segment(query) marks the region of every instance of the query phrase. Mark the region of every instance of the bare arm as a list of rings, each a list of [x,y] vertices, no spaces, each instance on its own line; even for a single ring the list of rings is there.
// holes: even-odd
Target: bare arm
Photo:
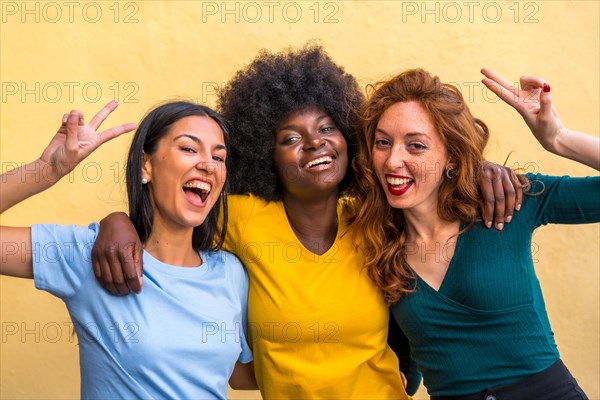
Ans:
[[[552,104],[551,88],[542,78],[530,75],[522,76],[520,80],[521,89],[515,88],[504,78],[492,71],[484,68],[481,72],[487,77],[481,80],[487,87],[518,112],[522,116],[536,138],[545,149],[560,156],[582,163],[600,171],[600,138],[565,128],[556,110]]]
[[[48,189],[64,176],[74,169],[76,165],[101,145],[107,141],[135,128],[135,124],[130,123],[109,129],[100,133],[96,133],[97,129],[104,120],[117,106],[117,102],[110,102],[92,119],[88,125],[84,125],[83,114],[75,109],[63,117],[63,123],[58,131],[40,157],[33,162],[0,175],[0,213],[36,194]],[[26,278],[33,278],[33,272],[31,250],[31,228],[1,227],[0,229],[0,244],[2,251],[2,256],[0,262],[0,274]]]
[[[239,390],[257,390],[258,386],[255,377],[254,372],[253,361],[246,364],[237,361],[234,368],[232,375],[229,380],[229,384],[232,389]]]

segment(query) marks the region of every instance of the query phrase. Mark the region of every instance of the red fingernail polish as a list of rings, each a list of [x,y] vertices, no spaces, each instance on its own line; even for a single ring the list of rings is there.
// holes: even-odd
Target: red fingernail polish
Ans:
[[[547,84],[545,83],[543,87],[543,91],[546,92],[546,93],[551,91],[551,87]]]

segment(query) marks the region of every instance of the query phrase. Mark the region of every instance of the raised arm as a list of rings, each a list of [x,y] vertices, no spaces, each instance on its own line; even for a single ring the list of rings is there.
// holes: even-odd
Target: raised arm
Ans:
[[[481,81],[505,102],[514,108],[522,116],[536,138],[545,149],[560,156],[582,163],[600,171],[600,138],[566,128],[561,121],[557,112],[552,103],[551,87],[540,77],[527,75],[520,78],[521,89],[515,88],[505,79],[491,70],[485,68],[480,71],[486,76]]]
[[[82,112],[75,110],[64,116],[62,125],[40,157],[35,161],[0,175],[0,213],[36,194],[49,188],[75,168],[75,166],[105,142],[127,132],[134,130],[136,124],[128,123],[97,133],[96,131],[109,114],[117,107],[117,103],[113,101],[107,104],[86,126]],[[0,274],[28,278],[32,278],[31,239],[30,228],[2,227],[0,229],[0,245],[2,249],[2,259],[0,263]]]

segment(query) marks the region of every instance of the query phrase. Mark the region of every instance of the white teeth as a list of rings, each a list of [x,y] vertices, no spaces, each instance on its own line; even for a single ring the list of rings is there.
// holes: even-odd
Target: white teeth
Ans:
[[[403,185],[407,184],[413,181],[412,179],[408,178],[403,178],[387,177],[386,179],[389,184],[394,186]]]
[[[328,156],[324,156],[309,162],[304,166],[307,168],[309,168],[315,165],[321,164],[324,163],[330,163],[333,161],[332,157]]]
[[[183,187],[188,188],[192,188],[197,189],[204,193],[208,193],[211,189],[211,185],[208,183],[203,181],[195,180],[197,181],[192,181],[184,184]]]

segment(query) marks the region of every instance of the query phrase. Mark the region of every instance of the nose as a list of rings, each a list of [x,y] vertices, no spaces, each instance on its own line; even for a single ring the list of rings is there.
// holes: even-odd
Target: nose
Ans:
[[[304,143],[303,150],[307,151],[312,150],[316,150],[324,146],[326,142],[323,136],[318,133],[315,133],[308,136]]]
[[[406,166],[406,153],[402,150],[401,146],[393,146],[387,154],[385,161],[385,165],[388,170],[392,171],[402,169]]]
[[[213,160],[212,155],[208,154],[204,155],[203,155],[196,165],[196,169],[205,173],[206,174],[215,174],[218,168],[217,161]]]

